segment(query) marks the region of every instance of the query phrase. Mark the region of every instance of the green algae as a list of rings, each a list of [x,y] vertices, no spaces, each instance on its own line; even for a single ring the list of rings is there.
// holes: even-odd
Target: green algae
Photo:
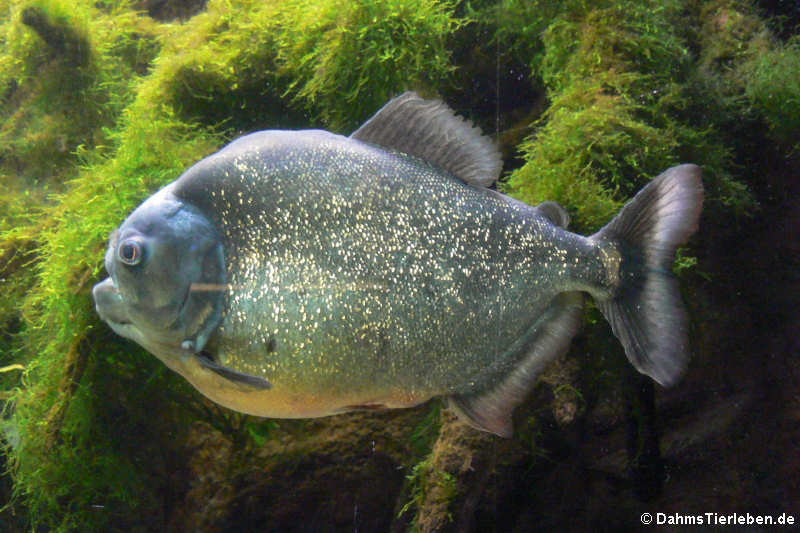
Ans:
[[[201,419],[232,434],[238,445],[261,447],[277,433],[270,422],[231,421],[146,353],[112,334],[95,317],[89,289],[101,277],[106,236],[140,201],[234,136],[257,128],[305,127],[317,123],[347,133],[402,89],[458,95],[453,81],[473,67],[468,53],[453,55],[453,42],[475,42],[474,52],[498,59],[505,66],[523,62],[530,68],[530,85],[546,95],[543,112],[523,118],[527,139],[510,147],[522,154],[523,164],[509,175],[505,189],[527,203],[556,199],[571,210],[574,230],[588,232],[602,226],[644,182],[669,166],[686,161],[703,164],[713,217],[726,218],[752,212],[754,205],[736,156],[744,150],[735,138],[744,128],[762,120],[771,139],[790,147],[800,135],[797,71],[798,42],[777,43],[746,2],[566,2],[482,1],[468,5],[438,0],[211,1],[200,14],[180,23],[160,23],[133,8],[133,2],[0,1],[0,279],[0,366],[21,365],[0,375],[4,412],[0,425],[18,505],[26,507],[31,527],[90,531],[147,529],[165,521],[160,502],[169,491],[169,465],[180,453],[190,422]],[[442,519],[463,494],[463,472],[435,467],[431,454],[412,475],[412,509],[421,507],[434,491]],[[412,433],[408,463],[427,451],[439,425],[437,410]],[[560,387],[578,397],[593,395],[566,382]],[[698,260],[685,254],[681,269],[689,270]],[[680,21],[689,14],[696,22],[687,29]],[[591,335],[609,344],[608,331]],[[720,113],[697,113],[706,106]]]
[[[749,73],[745,87],[745,94],[768,124],[773,138],[779,142],[793,147],[795,151],[800,149],[797,133],[800,129],[800,57],[800,38],[795,38],[786,44],[777,46],[754,58],[746,67]]]
[[[427,0],[372,0],[363,2],[291,0],[282,2],[240,2],[238,15],[224,2],[210,2],[205,12],[193,18],[189,24],[194,29],[174,38],[162,58],[174,69],[168,77],[165,96],[182,116],[243,131],[253,128],[301,126],[317,120],[337,131],[351,131],[391,97],[406,88],[434,87],[446,80],[454,67],[450,64],[446,38],[459,27],[460,21],[452,16],[453,3]]]
[[[413,509],[418,510],[427,504],[430,505],[429,500],[435,499],[434,505],[438,508],[442,509],[437,520],[447,523],[453,523],[453,518],[450,508],[452,501],[458,493],[456,477],[450,473],[434,466],[433,457],[429,456],[424,460],[416,464],[407,478],[410,488],[410,498],[399,512],[399,517]],[[417,533],[427,525],[413,524],[409,533]],[[431,497],[431,492],[435,492],[435,496]]]
[[[542,36],[543,51],[538,70],[548,92],[550,105],[535,125],[535,132],[520,146],[526,163],[510,175],[507,184],[507,192],[533,205],[551,198],[561,202],[573,215],[573,228],[580,232],[595,231],[616,213],[624,200],[664,169],[682,162],[691,161],[704,166],[706,185],[712,199],[736,207],[741,213],[752,207],[752,199],[728,171],[732,163],[729,149],[716,139],[714,125],[694,124],[686,102],[694,100],[688,91],[693,66],[689,55],[687,37],[680,32],[677,20],[682,14],[680,2],[617,2],[586,5],[556,17]]]
[[[276,39],[280,50],[277,57],[282,74],[291,80],[287,91],[295,101],[299,100],[334,129],[354,129],[392,96],[410,88],[431,90],[443,84],[454,67],[449,60],[448,37],[464,23],[453,16],[455,2],[422,0],[366,0],[361,2],[301,0],[284,4],[280,12],[281,28]],[[351,62],[354,57],[360,58],[356,63]]]

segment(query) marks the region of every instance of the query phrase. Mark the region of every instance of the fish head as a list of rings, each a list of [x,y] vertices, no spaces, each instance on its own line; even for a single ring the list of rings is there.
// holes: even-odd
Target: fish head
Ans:
[[[108,278],[93,287],[93,296],[98,314],[117,334],[135,341],[162,359],[178,353],[200,351],[221,320],[225,279],[224,253],[222,243],[214,225],[199,209],[177,198],[167,190],[162,190],[138,207],[111,236],[105,259]]]

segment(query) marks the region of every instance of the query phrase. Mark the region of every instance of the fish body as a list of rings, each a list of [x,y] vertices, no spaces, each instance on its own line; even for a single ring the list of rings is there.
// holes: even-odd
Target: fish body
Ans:
[[[120,334],[138,342],[216,402],[241,412],[270,417],[317,417],[363,408],[410,407],[436,396],[446,397],[458,415],[475,427],[509,437],[512,409],[521,402],[543,367],[565,350],[579,327],[584,291],[596,298],[635,366],[665,385],[675,380],[685,365],[685,319],[669,267],[677,244],[687,238],[696,225],[702,194],[697,166],[676,167],[655,180],[608,226],[590,238],[567,231],[567,212],[552,202],[532,207],[485,187],[499,174],[499,159],[488,141],[444,106],[409,93],[394,100],[349,138],[322,131],[263,131],[243,137],[195,165],[134,211],[112,237],[105,263],[111,277],[93,289],[98,313]]]

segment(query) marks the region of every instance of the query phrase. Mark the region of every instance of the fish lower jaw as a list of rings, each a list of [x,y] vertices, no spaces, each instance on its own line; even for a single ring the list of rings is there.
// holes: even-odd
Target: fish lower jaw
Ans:
[[[128,339],[135,340],[140,336],[135,329],[135,327],[132,323],[128,322],[115,322],[111,320],[104,319],[110,328],[117,334],[123,337]]]

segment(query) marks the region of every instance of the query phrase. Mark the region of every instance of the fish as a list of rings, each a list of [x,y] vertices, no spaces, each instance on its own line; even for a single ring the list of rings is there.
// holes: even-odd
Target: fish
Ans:
[[[214,402],[243,413],[270,418],[312,418],[361,409],[407,408],[439,396],[468,425],[506,438],[513,435],[512,415],[548,364],[565,352],[581,326],[586,293],[593,298],[635,368],[665,387],[677,382],[688,362],[688,319],[672,267],[676,250],[696,231],[703,201],[701,169],[693,164],[678,165],[651,180],[607,225],[588,237],[568,231],[569,213],[554,201],[530,206],[492,188],[503,168],[495,143],[441,101],[407,92],[393,99],[348,137],[320,130],[267,130],[244,135],[197,163],[137,207],[111,235],[104,262],[109,277],[92,288],[96,311],[114,332],[141,345]]]

